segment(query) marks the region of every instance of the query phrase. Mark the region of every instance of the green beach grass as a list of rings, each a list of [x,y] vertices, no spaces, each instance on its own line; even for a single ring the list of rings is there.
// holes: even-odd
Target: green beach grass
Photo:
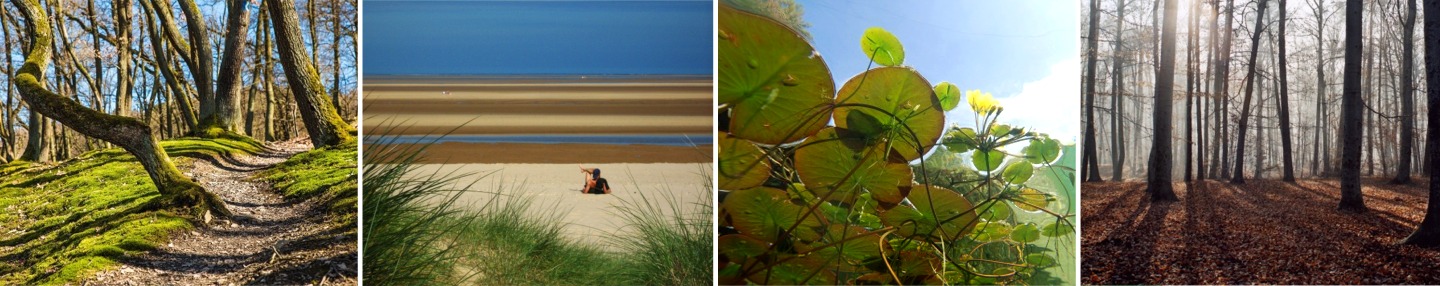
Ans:
[[[382,285],[439,284],[518,285],[624,284],[705,285],[711,284],[712,234],[709,205],[698,206],[701,212],[689,212],[672,197],[650,198],[623,202],[613,214],[625,217],[630,233],[598,237],[592,242],[571,241],[561,234],[563,213],[553,212],[553,207],[535,204],[534,198],[521,195],[523,191],[497,186],[492,199],[479,206],[459,206],[455,201],[472,186],[456,180],[468,174],[418,171],[415,167],[419,155],[432,140],[418,144],[400,144],[382,139],[365,148],[365,185],[364,276],[367,284]],[[619,252],[603,250],[601,244],[613,245]]]

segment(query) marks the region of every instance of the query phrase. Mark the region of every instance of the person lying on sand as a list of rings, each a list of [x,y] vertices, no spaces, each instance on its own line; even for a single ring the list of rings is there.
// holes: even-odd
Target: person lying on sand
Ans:
[[[600,176],[601,172],[599,168],[585,168],[580,165],[580,169],[583,173],[587,174],[584,187],[581,191],[582,193],[599,194],[610,194],[611,192],[610,188],[606,179]]]

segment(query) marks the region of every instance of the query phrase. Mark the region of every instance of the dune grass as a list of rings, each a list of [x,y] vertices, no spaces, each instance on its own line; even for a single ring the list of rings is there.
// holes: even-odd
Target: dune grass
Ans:
[[[0,285],[67,284],[86,278],[92,273],[116,264],[118,258],[152,250],[166,241],[171,233],[193,228],[197,223],[173,213],[149,206],[160,195],[134,157],[116,147],[92,151],[56,164],[39,164],[28,162],[12,162],[0,166]],[[214,158],[257,153],[262,147],[255,141],[230,138],[208,139],[181,138],[160,143],[181,166],[199,158]]]
[[[672,197],[665,197],[669,205],[646,198],[624,202],[614,213],[625,218],[632,233],[598,237],[592,242],[571,241],[561,234],[563,213],[556,212],[552,206],[535,206],[532,198],[521,195],[525,192],[497,186],[492,200],[478,206],[463,208],[455,203],[460,195],[472,187],[457,180],[466,174],[418,171],[415,165],[425,147],[434,140],[418,144],[398,144],[384,136],[366,146],[364,171],[365,177],[364,227],[365,283],[377,285],[448,284],[485,285],[569,285],[622,284],[707,285],[711,283],[712,233],[709,204],[697,207],[701,212],[688,212]],[[616,245],[620,252],[603,251],[599,244]]]

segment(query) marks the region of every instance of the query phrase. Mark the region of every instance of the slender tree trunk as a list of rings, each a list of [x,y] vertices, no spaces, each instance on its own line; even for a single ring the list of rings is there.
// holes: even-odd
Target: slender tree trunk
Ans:
[[[1124,60],[1122,56],[1124,49],[1124,29],[1125,1],[1117,1],[1116,36],[1112,58],[1113,67],[1112,72],[1112,124],[1112,181],[1123,181],[1123,172],[1126,154],[1123,135],[1124,119],[1124,110],[1121,103],[1124,93],[1123,83],[1124,79],[1123,74]]]
[[[1153,143],[1151,151],[1147,190],[1153,201],[1174,201],[1178,199],[1173,191],[1171,176],[1173,160],[1172,156],[1171,141],[1173,94],[1176,22],[1177,7],[1176,0],[1164,0],[1164,32],[1162,40],[1160,55],[1161,67],[1155,87],[1155,111],[1152,125],[1154,129]]]
[[[1279,39],[1277,44],[1279,63],[1277,69],[1279,73],[1278,83],[1279,87],[1278,112],[1282,145],[1282,155],[1283,181],[1294,182],[1295,178],[1293,164],[1289,103],[1288,90],[1288,69],[1286,43],[1286,29],[1288,20],[1287,0],[1279,0]]]
[[[1440,46],[1434,43],[1440,43],[1440,13],[1434,13],[1440,10],[1440,0],[1424,0],[1425,17],[1423,35],[1425,54],[1425,63],[1427,103],[1427,126],[1440,126],[1440,100]],[[1426,246],[1440,245],[1440,184],[1428,183],[1428,198],[1426,215],[1413,233],[1403,240],[1402,243]],[[1440,148],[1440,133],[1431,129],[1427,132],[1426,147],[1427,151]],[[1440,163],[1440,152],[1425,152],[1426,166],[1435,166]],[[1430,182],[1440,182],[1440,172],[1430,171],[1428,177]],[[1414,14],[1413,1],[1410,1],[1410,16]]]
[[[241,129],[239,97],[242,86],[240,82],[244,68],[242,61],[246,56],[245,51],[250,13],[246,6],[249,0],[229,0],[229,11],[227,19],[224,49],[217,81],[214,102],[210,104],[214,110],[210,117],[201,117],[202,129],[220,128],[214,132],[234,132]],[[204,130],[206,135],[219,135],[209,130]]]
[[[117,84],[115,93],[117,102],[115,115],[130,116],[132,111],[131,94],[134,83],[130,62],[131,56],[130,52],[131,34],[132,3],[128,0],[115,0],[112,9],[115,20],[115,41],[117,56],[116,78]]]
[[[1400,97],[1402,112],[1400,132],[1399,162],[1396,177],[1391,181],[1395,184],[1408,184],[1411,180],[1411,172],[1414,144],[1415,105],[1413,96],[1414,84],[1413,66],[1414,42],[1413,36],[1416,19],[1416,0],[1408,0],[1401,42],[1403,49],[1401,63],[1402,67],[1400,79],[1401,83]],[[1436,109],[1428,109],[1434,112],[1440,112]],[[1440,11],[1432,11],[1439,14]]]
[[[320,82],[320,78],[310,57],[306,55],[298,26],[299,20],[294,8],[293,0],[267,0],[268,8],[275,32],[276,50],[280,55],[281,61],[301,115],[304,121],[311,140],[315,147],[330,146],[353,143],[355,130],[341,119],[325,94],[324,86]]]
[[[1090,0],[1089,21],[1086,51],[1085,107],[1086,121],[1082,159],[1083,159],[1082,168],[1086,182],[1098,182],[1102,181],[1099,174],[1097,144],[1095,136],[1095,115],[1094,117],[1096,84],[1099,14],[1099,0]]]
[[[332,79],[333,83],[332,87],[332,101],[335,105],[335,109],[344,117],[345,111],[341,99],[341,95],[343,91],[341,85],[341,55],[339,54],[342,37],[342,33],[340,33],[340,0],[331,0],[331,26],[332,42],[331,47],[332,57]]]
[[[1225,36],[1221,43],[1222,53],[1222,61],[1220,85],[1220,107],[1218,111],[1220,129],[1219,152],[1220,162],[1218,175],[1222,178],[1228,178],[1230,175],[1230,168],[1229,161],[1233,154],[1230,154],[1230,133],[1229,103],[1230,99],[1228,95],[1229,89],[1229,71],[1231,58],[1230,56],[1233,37],[1233,20],[1235,12],[1234,0],[1229,0],[1227,6],[1226,20],[1224,26]]]
[[[1345,19],[1345,52],[1344,81],[1341,106],[1342,110],[1341,132],[1343,145],[1341,152],[1341,197],[1338,210],[1349,212],[1363,212],[1367,210],[1361,193],[1360,172],[1361,141],[1363,121],[1363,111],[1360,81],[1361,56],[1363,51],[1362,19],[1363,5],[1362,0],[1346,0]]]
[[[1325,11],[1323,1],[1316,0],[1320,2],[1314,3],[1314,11],[1316,19],[1316,26],[1320,31],[1316,32],[1316,71],[1317,79],[1316,106],[1316,115],[1314,141],[1316,142],[1313,150],[1312,173],[1316,175],[1320,174],[1321,170],[1328,169],[1329,163],[1328,140],[1322,140],[1322,136],[1327,129],[1323,127],[1327,125],[1326,105],[1324,103],[1327,93],[1327,88],[1325,78],[1325,63],[1326,59],[1324,51],[1324,31],[1323,33]],[[1325,168],[1320,168],[1323,159]],[[1322,152],[1322,145],[1326,151]]]
[[[1254,34],[1251,39],[1252,41],[1245,80],[1245,95],[1241,106],[1242,110],[1240,116],[1240,120],[1236,130],[1237,134],[1234,172],[1230,182],[1233,184],[1243,184],[1245,181],[1243,173],[1243,161],[1245,150],[1245,140],[1252,98],[1255,89],[1257,57],[1260,37],[1263,32],[1263,18],[1267,4],[1265,0],[1259,0]]]
[[[1197,47],[1195,34],[1197,33],[1198,15],[1196,11],[1199,7],[1196,2],[1192,2],[1188,17],[1191,21],[1188,25],[1187,42],[1186,75],[1185,116],[1185,169],[1184,180],[1189,183],[1194,181],[1193,167],[1194,163],[1194,141],[1192,135],[1194,131],[1193,125],[1194,117],[1193,104],[1195,84],[1196,79],[1195,74],[1195,69],[1197,57],[1196,52]]]
[[[32,110],[54,119],[80,133],[118,145],[135,156],[159,190],[162,196],[158,206],[194,207],[190,213],[198,215],[212,210],[223,215],[229,215],[222,201],[179,172],[171,162],[166,153],[157,143],[148,125],[133,118],[107,114],[87,108],[72,100],[46,89],[42,80],[46,77],[42,71],[50,64],[51,56],[49,48],[52,44],[49,16],[41,9],[38,0],[11,0],[26,18],[31,44],[25,63],[12,80],[19,89],[23,100],[30,104]]]

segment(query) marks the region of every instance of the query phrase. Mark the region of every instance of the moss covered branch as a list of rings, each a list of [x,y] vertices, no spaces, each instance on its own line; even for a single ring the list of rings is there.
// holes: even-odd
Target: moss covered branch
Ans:
[[[25,18],[31,43],[25,62],[13,78],[13,82],[18,88],[22,99],[30,105],[31,109],[85,135],[118,145],[137,158],[161,193],[163,199],[158,200],[167,207],[177,207],[190,209],[187,213],[199,215],[211,210],[223,215],[230,215],[220,199],[180,173],[170,160],[166,152],[158,145],[150,127],[138,119],[107,114],[90,109],[67,97],[54,93],[44,87],[44,69],[50,65],[52,55],[50,48],[53,44],[52,33],[48,16],[37,0],[11,0]]]

